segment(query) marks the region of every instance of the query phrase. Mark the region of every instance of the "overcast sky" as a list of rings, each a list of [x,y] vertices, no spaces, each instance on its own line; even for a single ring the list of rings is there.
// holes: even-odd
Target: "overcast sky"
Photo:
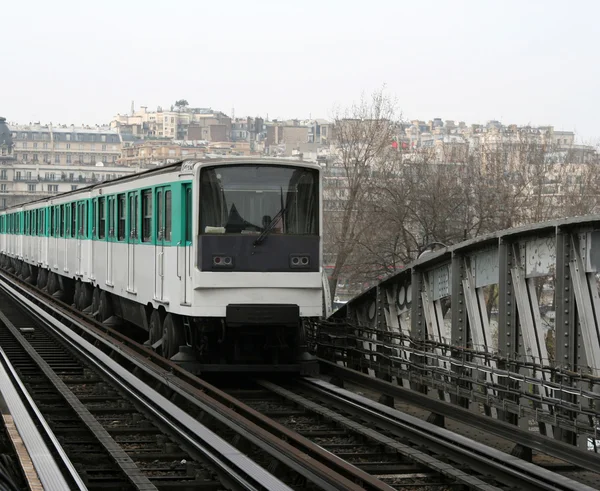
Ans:
[[[335,104],[344,106],[385,84],[405,118],[427,120],[436,117],[482,123],[493,118],[515,124],[554,125],[556,129],[575,130],[583,141],[600,142],[600,66],[599,43],[600,1],[505,0],[391,1],[263,0],[247,1],[157,0],[48,1],[32,0],[26,2],[4,1],[0,10],[0,114],[15,122],[106,123],[118,112],[126,113],[131,106],[166,107],[183,97],[194,107],[210,107],[240,116],[267,116],[271,118],[329,117]]]

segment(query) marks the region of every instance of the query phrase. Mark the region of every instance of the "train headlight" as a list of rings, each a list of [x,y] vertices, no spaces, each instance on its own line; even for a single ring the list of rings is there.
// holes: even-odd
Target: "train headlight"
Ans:
[[[295,254],[290,256],[290,267],[294,269],[300,269],[309,267],[311,262],[310,260],[310,256],[305,254]]]
[[[233,258],[231,256],[217,255],[213,255],[212,261],[213,265],[213,267],[222,268],[232,268],[234,264]]]

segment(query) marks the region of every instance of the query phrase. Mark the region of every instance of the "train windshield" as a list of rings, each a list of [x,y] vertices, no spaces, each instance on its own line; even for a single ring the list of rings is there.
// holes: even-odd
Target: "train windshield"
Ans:
[[[295,167],[264,165],[230,165],[205,168],[201,171],[200,186],[201,234],[259,234],[267,229],[271,234],[287,234],[318,235],[319,180],[317,170]]]

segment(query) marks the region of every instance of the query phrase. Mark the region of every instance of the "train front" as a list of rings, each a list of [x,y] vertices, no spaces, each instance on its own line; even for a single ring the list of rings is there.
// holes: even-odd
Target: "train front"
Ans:
[[[196,276],[194,302],[202,312],[194,330],[205,363],[273,370],[296,370],[307,358],[305,336],[308,323],[322,315],[322,292],[321,257],[322,253],[321,172],[317,165],[299,162],[261,159],[252,161],[231,161],[198,165],[195,174],[198,185],[199,221]]]

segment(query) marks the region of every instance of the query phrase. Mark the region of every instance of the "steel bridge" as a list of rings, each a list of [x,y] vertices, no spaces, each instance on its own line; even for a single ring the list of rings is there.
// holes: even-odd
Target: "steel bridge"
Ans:
[[[367,373],[372,376],[490,416],[574,445],[586,446],[597,438],[600,425],[600,216],[588,216],[544,223],[498,232],[429,253],[355,298],[320,324],[316,339],[318,353],[321,358]]]

